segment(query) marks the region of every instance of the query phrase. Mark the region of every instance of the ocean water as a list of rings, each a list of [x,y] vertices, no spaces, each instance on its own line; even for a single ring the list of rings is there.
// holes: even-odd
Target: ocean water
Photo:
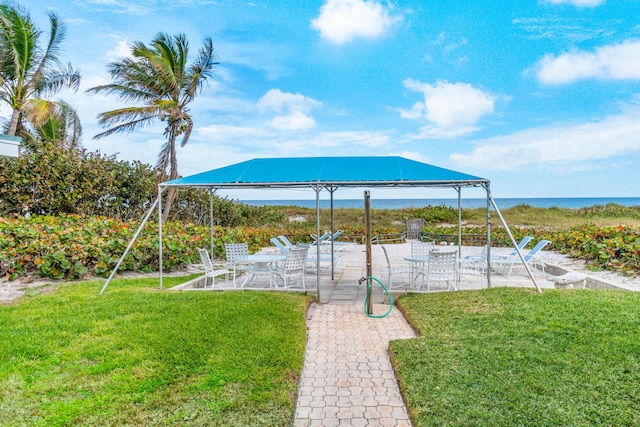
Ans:
[[[496,203],[499,209],[505,209],[519,205],[528,205],[533,207],[548,208],[554,207],[575,209],[600,205],[605,205],[613,203],[623,206],[640,206],[640,197],[619,197],[617,198],[495,198]],[[458,200],[445,198],[433,199],[377,199],[371,198],[370,203],[372,209],[390,209],[419,208],[427,206],[438,206],[457,207]],[[315,208],[315,199],[310,200],[242,200],[244,204],[259,206],[296,206],[308,208]],[[334,208],[363,208],[365,202],[361,199],[334,199]],[[461,203],[463,208],[481,208],[486,206],[486,198],[462,198]],[[320,200],[320,208],[330,208],[330,200]]]

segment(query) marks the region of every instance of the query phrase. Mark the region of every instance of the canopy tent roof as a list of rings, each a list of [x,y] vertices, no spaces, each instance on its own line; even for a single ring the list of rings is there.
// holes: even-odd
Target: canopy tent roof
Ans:
[[[291,158],[258,158],[166,182],[160,185],[164,187],[242,188],[289,188],[306,186],[341,187],[380,186],[398,187],[419,186],[476,186],[490,183],[488,179],[478,177],[396,156],[384,157],[313,157]]]

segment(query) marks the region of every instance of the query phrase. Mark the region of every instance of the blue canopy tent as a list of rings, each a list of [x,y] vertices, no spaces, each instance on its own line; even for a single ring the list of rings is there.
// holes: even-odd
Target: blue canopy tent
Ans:
[[[491,205],[496,210],[515,247],[517,245],[490,192],[490,180],[396,156],[366,156],[364,157],[310,157],[288,158],[258,158],[165,182],[159,185],[159,195],[140,226],[140,230],[157,204],[159,222],[160,284],[162,288],[162,216],[160,200],[164,189],[171,187],[180,188],[200,188],[208,190],[210,194],[219,189],[282,189],[307,188],[316,192],[316,205],[317,235],[320,235],[320,192],[326,190],[330,193],[332,218],[333,223],[333,194],[338,188],[403,187],[452,187],[458,192],[458,241],[459,247],[461,242],[461,189],[467,187],[480,187],[485,189],[487,201],[487,242],[490,249],[490,211]],[[318,301],[320,299],[319,274],[317,280]],[[539,289],[526,263],[524,263],[535,285]],[[101,292],[106,288],[111,276],[105,284]],[[139,230],[132,240],[131,245],[136,238]],[[114,270],[113,276],[119,265],[120,261]],[[490,287],[490,267],[488,281]]]

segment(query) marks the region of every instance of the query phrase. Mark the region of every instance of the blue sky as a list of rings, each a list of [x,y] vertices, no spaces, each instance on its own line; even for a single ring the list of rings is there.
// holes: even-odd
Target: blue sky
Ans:
[[[351,0],[291,1],[165,0],[21,0],[34,19],[48,33],[47,11],[58,13],[68,28],[63,55],[83,73],[82,90],[60,95],[80,112],[84,129],[83,144],[89,149],[154,164],[163,141],[161,125],[98,140],[91,138],[102,130],[96,122],[97,113],[121,106],[115,98],[85,94],[86,88],[109,82],[105,65],[126,54],[132,41],[148,42],[159,32],[187,34],[194,55],[205,37],[211,37],[220,60],[215,79],[206,85],[191,110],[196,127],[186,147],[178,149],[179,169],[183,176],[258,157],[291,156],[316,156],[397,155],[490,179],[494,197],[640,197],[637,185],[640,179],[640,3],[636,0],[511,0],[507,2],[424,0],[407,1]],[[372,197],[456,197],[455,193],[374,190]],[[232,197],[248,199],[291,197],[283,192],[231,193]],[[361,197],[361,191],[352,190],[336,194],[341,198]],[[294,194],[293,198],[314,198],[314,193]],[[474,198],[482,193],[462,194]]]

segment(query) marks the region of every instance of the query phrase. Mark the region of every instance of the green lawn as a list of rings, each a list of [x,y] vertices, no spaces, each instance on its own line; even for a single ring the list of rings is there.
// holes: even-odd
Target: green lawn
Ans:
[[[102,284],[97,282],[63,286],[51,294],[26,296],[13,306],[0,306],[0,426],[84,426],[163,425],[286,426],[292,423],[293,404],[298,375],[302,367],[306,333],[305,314],[309,298],[299,294],[236,292],[227,293],[156,291],[157,279],[115,280],[101,297],[97,294]],[[186,279],[165,278],[168,287]]]
[[[546,290],[541,295],[529,290],[499,288],[492,290],[414,295],[402,298],[397,302],[422,335],[418,339],[392,342],[390,349],[415,426],[621,426],[640,425],[640,294],[631,292],[579,290],[567,291]]]

